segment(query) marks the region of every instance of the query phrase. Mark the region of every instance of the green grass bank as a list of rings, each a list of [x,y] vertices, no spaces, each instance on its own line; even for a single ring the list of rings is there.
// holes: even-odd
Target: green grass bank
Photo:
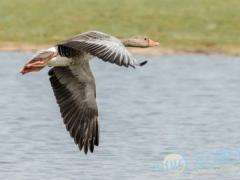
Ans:
[[[137,34],[146,35],[160,42],[162,47],[182,49],[185,50],[199,50],[210,49],[214,50],[223,49],[240,48],[240,0],[141,0],[71,0],[67,1],[63,0],[0,0],[0,42],[24,43],[39,44],[50,44],[84,31],[93,30],[100,30],[118,36],[124,37]]]

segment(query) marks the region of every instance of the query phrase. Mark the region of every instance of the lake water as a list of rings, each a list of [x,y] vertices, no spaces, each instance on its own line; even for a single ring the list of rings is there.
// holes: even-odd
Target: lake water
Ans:
[[[86,155],[79,151],[65,129],[48,79],[47,68],[39,73],[33,73],[22,76],[18,71],[32,54],[30,53],[7,53],[1,52],[0,57],[1,66],[0,71],[0,128],[0,179],[14,179],[31,180],[46,179],[97,180],[101,179],[108,180],[135,180],[188,179],[194,180],[205,179],[239,179],[240,171],[240,57],[193,55],[167,56],[147,58],[150,62],[145,66],[134,70],[116,66],[97,60],[91,63],[97,82],[97,99],[100,116],[100,146],[95,148],[95,153]],[[147,59],[142,56],[138,59]]]

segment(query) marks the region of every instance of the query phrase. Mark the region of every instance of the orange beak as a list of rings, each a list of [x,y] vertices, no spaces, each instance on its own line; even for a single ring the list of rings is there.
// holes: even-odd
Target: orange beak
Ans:
[[[159,44],[159,42],[156,42],[150,39],[148,41],[149,48],[150,47],[158,46]]]

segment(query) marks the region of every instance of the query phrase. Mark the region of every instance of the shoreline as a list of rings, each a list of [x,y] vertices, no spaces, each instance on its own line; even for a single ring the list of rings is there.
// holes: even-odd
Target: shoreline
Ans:
[[[202,48],[204,49],[197,48],[187,49],[189,48],[183,49],[185,48],[170,48],[164,47],[160,46],[148,48],[139,48],[129,47],[128,49],[132,54],[136,55],[155,56],[166,55],[187,54],[200,54],[211,55],[216,54],[234,56],[240,56],[240,48],[236,47],[232,47],[224,49]],[[8,52],[35,52],[39,50],[51,47],[53,45],[47,44],[36,44],[24,43],[4,42],[0,43],[0,53],[1,51]]]

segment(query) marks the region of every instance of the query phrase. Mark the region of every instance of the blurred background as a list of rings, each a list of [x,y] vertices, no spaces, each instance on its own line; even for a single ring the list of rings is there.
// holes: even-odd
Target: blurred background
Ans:
[[[168,0],[94,0],[72,0],[68,1],[60,0],[24,0],[20,1],[16,0],[0,0],[0,42],[33,43],[47,44],[56,42],[84,31],[97,30],[109,33],[117,36],[124,37],[137,34],[149,36],[161,42],[161,46],[189,50],[203,50],[207,51],[214,50],[220,50],[232,48],[238,48],[240,45],[240,35],[239,37],[240,26],[239,22],[240,18],[239,8],[240,4],[238,0]]]
[[[240,175],[240,107],[240,4],[240,0],[87,0],[0,0],[0,128],[0,179],[33,180],[43,179],[58,180],[97,180],[101,179],[108,180],[164,180],[239,179]],[[156,41],[160,41],[160,47],[144,48],[155,53],[147,53],[142,49],[140,55],[133,54],[139,61],[148,60],[148,64],[141,68],[134,69],[121,67],[95,59],[91,63],[97,86],[97,100],[99,111],[100,133],[100,146],[96,147],[94,153],[86,155],[78,150],[65,128],[47,76],[48,67],[37,73],[32,73],[22,76],[18,70],[33,56],[32,49],[39,50],[71,36],[90,30],[99,30],[120,37],[127,37],[133,35],[145,35]]]

